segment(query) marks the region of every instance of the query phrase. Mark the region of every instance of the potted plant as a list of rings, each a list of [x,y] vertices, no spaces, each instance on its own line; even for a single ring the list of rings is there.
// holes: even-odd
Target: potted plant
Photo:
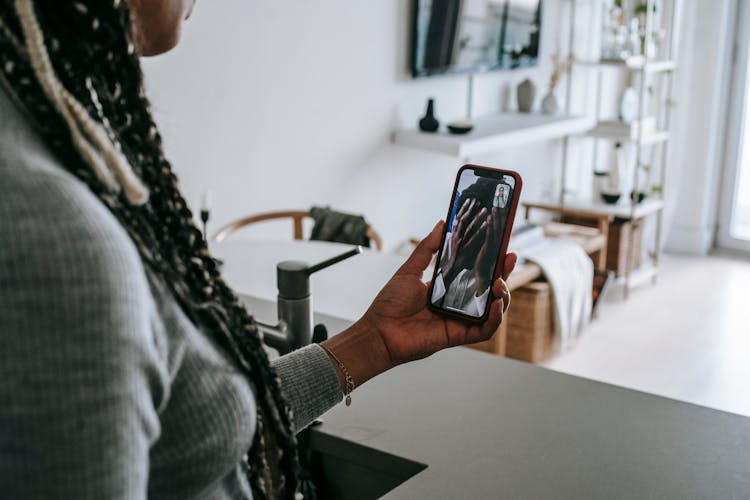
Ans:
[[[574,61],[574,57],[572,54],[564,61],[562,61],[558,50],[552,57],[553,69],[550,77],[548,91],[542,101],[542,112],[545,114],[557,114],[559,107],[557,99],[554,92],[556,87],[564,73],[568,72]]]

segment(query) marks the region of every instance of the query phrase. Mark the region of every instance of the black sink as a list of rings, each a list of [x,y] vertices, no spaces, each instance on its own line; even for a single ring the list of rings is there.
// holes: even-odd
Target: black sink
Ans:
[[[427,465],[374,449],[351,441],[338,438],[325,433],[324,425],[312,429],[310,444],[313,451],[313,475],[318,491],[318,498],[335,500],[342,499],[348,500],[352,499],[363,500],[379,498],[421,471],[427,468]]]

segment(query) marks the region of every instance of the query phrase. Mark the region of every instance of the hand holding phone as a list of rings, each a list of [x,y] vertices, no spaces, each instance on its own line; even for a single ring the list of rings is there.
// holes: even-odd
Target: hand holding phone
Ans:
[[[494,299],[490,301],[486,318],[482,323],[459,321],[435,312],[428,303],[430,284],[422,281],[423,274],[440,247],[446,224],[441,220],[434,228],[417,246],[410,256],[380,291],[364,315],[347,330],[324,341],[326,345],[346,367],[358,387],[371,378],[399,364],[424,358],[448,347],[485,341],[495,333],[510,302],[510,293],[504,281],[513,271],[516,261],[516,255],[512,253],[507,255],[504,261],[500,279],[493,281],[491,287]]]
[[[446,227],[430,294],[430,306],[434,311],[472,321],[484,321],[492,295],[490,288],[494,278],[498,277],[496,270],[498,263],[502,261],[506,251],[521,187],[521,178],[516,172],[493,169],[474,165],[465,165],[459,170],[449,208]]]
[[[448,347],[488,340],[496,331],[510,300],[510,293],[504,281],[517,263],[515,254],[505,254],[521,183],[517,173],[467,165],[460,169],[446,223],[440,221],[426,238],[420,242],[407,260],[382,289],[361,319],[345,331],[327,340],[326,345],[347,368],[356,385],[360,385],[376,375],[398,364],[423,358]],[[454,283],[464,283],[463,291],[473,290],[463,298],[476,301],[475,292],[483,288],[481,314],[468,315],[463,311],[446,310],[434,301],[436,280],[425,284],[421,278],[436,252],[438,255],[438,277],[455,291]],[[503,202],[501,197],[495,202],[492,182],[497,183],[499,179],[512,189]],[[484,181],[468,191],[478,176],[490,179],[489,185]],[[467,194],[462,201],[456,193]],[[463,179],[465,171],[473,174]],[[455,317],[469,321],[456,321]]]

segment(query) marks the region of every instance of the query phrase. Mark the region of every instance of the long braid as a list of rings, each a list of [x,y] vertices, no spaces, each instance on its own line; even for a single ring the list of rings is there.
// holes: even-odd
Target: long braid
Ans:
[[[115,190],[119,187],[116,179],[106,164],[102,156],[85,136],[82,128],[82,123],[87,117],[85,112],[80,105],[65,89],[56,76],[44,44],[43,35],[33,10],[33,5],[30,0],[15,0],[15,8],[23,30],[26,43],[27,53],[36,77],[47,97],[56,108],[67,124],[74,145],[82,157],[94,171],[102,182],[111,190]]]
[[[0,0],[0,80],[12,95],[26,110],[47,142],[70,171],[88,185],[128,231],[146,265],[167,285],[186,314],[220,345],[255,386],[257,398],[257,427],[252,447],[244,458],[249,479],[255,498],[292,498],[297,489],[298,463],[291,411],[283,398],[279,381],[265,354],[255,322],[221,277],[179,188],[170,164],[164,157],[162,139],[154,122],[143,87],[141,67],[131,40],[131,15],[123,0],[62,2],[54,0]],[[16,14],[16,2],[23,8],[24,1],[33,8],[45,52],[49,53],[50,68],[40,68],[34,60],[27,35],[28,30]],[[96,163],[79,144],[77,140],[85,140],[105,165]],[[151,192],[147,202],[137,193],[140,180]],[[60,81],[60,89],[49,91],[51,74]],[[126,190],[118,193],[105,170]],[[119,154],[127,164],[114,165],[113,160]],[[135,194],[127,189],[128,182],[137,187]],[[54,95],[63,95],[61,102]]]

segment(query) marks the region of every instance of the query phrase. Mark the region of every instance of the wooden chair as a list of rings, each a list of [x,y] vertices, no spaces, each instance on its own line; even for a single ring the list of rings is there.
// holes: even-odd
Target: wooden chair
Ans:
[[[303,220],[310,217],[310,211],[274,211],[249,216],[231,222],[219,229],[212,238],[214,242],[220,243],[231,234],[240,229],[249,225],[265,221],[277,219],[292,219],[293,223],[293,236],[295,240],[303,240]],[[366,235],[374,246],[376,250],[382,251],[383,244],[381,236],[369,225],[366,230]]]

